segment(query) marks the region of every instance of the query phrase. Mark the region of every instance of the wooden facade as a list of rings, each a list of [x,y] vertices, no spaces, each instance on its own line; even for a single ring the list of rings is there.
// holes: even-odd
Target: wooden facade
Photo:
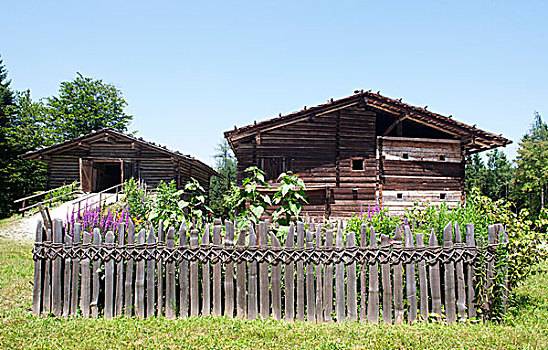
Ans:
[[[213,169],[196,159],[129,135],[110,129],[104,129],[52,146],[25,154],[23,158],[45,161],[48,165],[48,188],[55,188],[74,181],[80,181],[83,192],[97,192],[121,183],[131,178],[139,179],[145,182],[150,188],[155,188],[160,181],[168,182],[175,180],[179,189],[192,177],[197,179],[206,190],[209,188],[209,180],[212,175],[218,175]]]
[[[346,217],[378,204],[386,206],[393,212],[399,213],[415,201],[439,203],[444,202],[454,205],[463,200],[465,156],[469,154],[509,144],[509,140],[421,108],[409,105],[376,93],[358,91],[354,95],[284,116],[225,132],[226,137],[238,160],[238,180],[244,179],[244,170],[250,166],[257,166],[265,171],[268,179],[275,187],[275,180],[280,173],[290,170],[299,175],[305,182],[313,200],[305,207],[307,214],[314,216]]]

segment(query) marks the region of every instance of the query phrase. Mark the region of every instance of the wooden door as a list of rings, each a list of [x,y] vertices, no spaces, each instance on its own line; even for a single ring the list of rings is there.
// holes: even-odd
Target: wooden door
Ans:
[[[91,160],[84,159],[80,158],[80,180],[82,191],[86,192],[90,192],[92,191],[93,181],[93,171],[92,173],[93,167],[93,161]]]

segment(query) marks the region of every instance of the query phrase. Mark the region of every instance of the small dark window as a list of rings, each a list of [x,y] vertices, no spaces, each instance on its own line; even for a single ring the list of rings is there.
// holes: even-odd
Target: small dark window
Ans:
[[[363,159],[353,159],[352,162],[352,170],[364,170],[364,163]]]
[[[353,200],[358,200],[358,191],[357,189],[353,189],[352,192],[353,196]]]
[[[403,199],[403,193],[397,193],[397,199]]]
[[[440,198],[441,200],[445,200],[446,198],[446,194],[444,193],[440,193]]]
[[[405,159],[409,159],[409,154],[407,153],[403,153],[402,158]]]
[[[439,160],[441,161],[445,161],[446,159],[445,154],[444,156],[443,154],[439,156]]]

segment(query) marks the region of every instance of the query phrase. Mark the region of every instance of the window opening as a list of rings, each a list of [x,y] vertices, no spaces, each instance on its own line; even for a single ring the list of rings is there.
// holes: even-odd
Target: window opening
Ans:
[[[363,159],[353,159],[352,162],[352,170],[364,170],[364,163]]]

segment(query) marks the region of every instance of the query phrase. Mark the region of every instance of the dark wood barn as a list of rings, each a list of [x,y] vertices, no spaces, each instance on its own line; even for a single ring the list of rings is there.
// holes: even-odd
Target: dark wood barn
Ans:
[[[208,190],[210,177],[218,174],[210,167],[198,160],[142,139],[110,129],[104,129],[77,138],[42,149],[24,154],[24,158],[42,161],[48,163],[47,188],[55,188],[75,181],[80,181],[83,192],[97,192],[121,183],[131,178],[143,180],[149,187],[155,188],[160,181],[169,182],[174,179],[179,189],[192,177],[198,180],[203,187]]]
[[[238,160],[238,180],[242,180],[246,168],[254,165],[264,170],[268,179],[274,184],[279,173],[290,170],[300,175],[306,183],[309,204],[304,208],[309,215],[344,217],[351,215],[378,203],[388,207],[391,212],[400,213],[405,207],[413,205],[414,201],[438,203],[445,202],[454,206],[463,200],[465,159],[467,155],[512,143],[508,139],[460,122],[440,114],[371,92],[357,91],[354,95],[300,111],[225,132],[226,137]]]

